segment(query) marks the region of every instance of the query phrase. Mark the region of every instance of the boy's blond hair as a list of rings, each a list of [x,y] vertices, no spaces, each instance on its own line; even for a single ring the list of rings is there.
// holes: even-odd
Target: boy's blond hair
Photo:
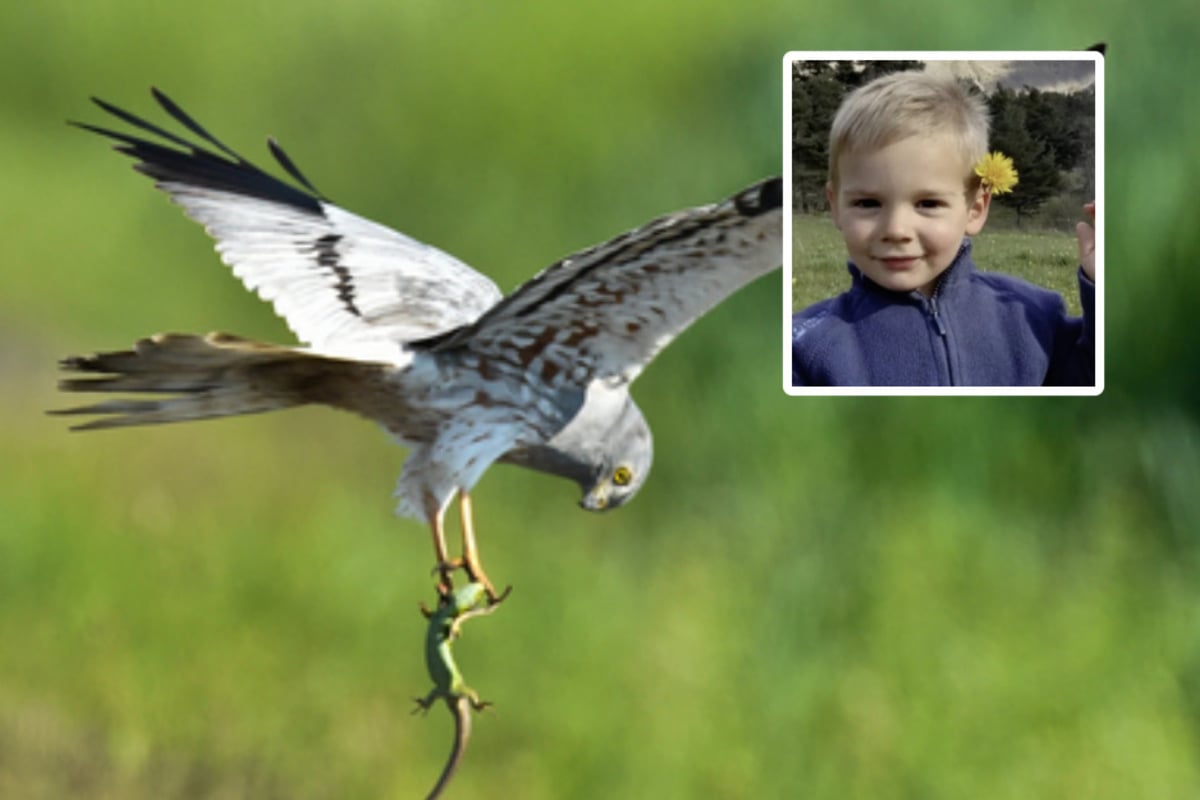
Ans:
[[[875,150],[914,135],[948,135],[956,141],[963,157],[965,179],[970,190],[977,188],[980,180],[972,172],[972,166],[988,152],[989,116],[985,100],[952,78],[941,77],[918,71],[907,71],[888,74],[857,88],[844,99],[832,122],[829,152],[829,176],[834,187],[838,186],[838,160],[847,152]]]

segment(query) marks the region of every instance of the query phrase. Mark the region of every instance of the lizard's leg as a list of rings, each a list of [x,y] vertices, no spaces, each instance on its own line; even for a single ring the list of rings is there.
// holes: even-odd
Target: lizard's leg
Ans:
[[[475,617],[488,615],[495,611],[499,602],[512,590],[509,586],[504,593],[496,600],[489,599],[488,604],[468,610],[455,616],[448,627],[447,639],[453,641],[459,637],[463,623]],[[475,705],[477,710],[483,706]]]
[[[479,583],[484,586],[490,605],[494,605],[505,599],[511,590],[511,585],[501,593],[496,592],[482,565],[474,532],[472,504],[469,493],[464,490],[459,492],[460,517],[462,532],[462,565],[471,581]]]

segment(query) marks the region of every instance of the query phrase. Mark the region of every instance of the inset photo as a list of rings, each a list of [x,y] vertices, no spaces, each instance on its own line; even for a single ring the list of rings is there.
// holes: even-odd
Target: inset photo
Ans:
[[[783,381],[788,394],[961,395],[1099,395],[1104,388],[1103,233],[1103,46],[1073,52],[791,52],[784,59],[785,154]]]

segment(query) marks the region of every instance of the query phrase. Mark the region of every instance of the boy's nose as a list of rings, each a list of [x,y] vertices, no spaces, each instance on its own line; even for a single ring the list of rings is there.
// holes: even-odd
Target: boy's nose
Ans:
[[[893,208],[885,212],[881,224],[882,238],[887,241],[906,241],[912,238],[911,220],[903,208]]]

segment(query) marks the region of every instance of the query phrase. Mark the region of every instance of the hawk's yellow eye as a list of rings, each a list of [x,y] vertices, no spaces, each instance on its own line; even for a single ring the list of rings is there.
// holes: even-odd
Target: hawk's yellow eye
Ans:
[[[613,483],[619,486],[624,486],[629,484],[632,479],[632,472],[628,467],[620,466],[614,472],[612,478]]]

